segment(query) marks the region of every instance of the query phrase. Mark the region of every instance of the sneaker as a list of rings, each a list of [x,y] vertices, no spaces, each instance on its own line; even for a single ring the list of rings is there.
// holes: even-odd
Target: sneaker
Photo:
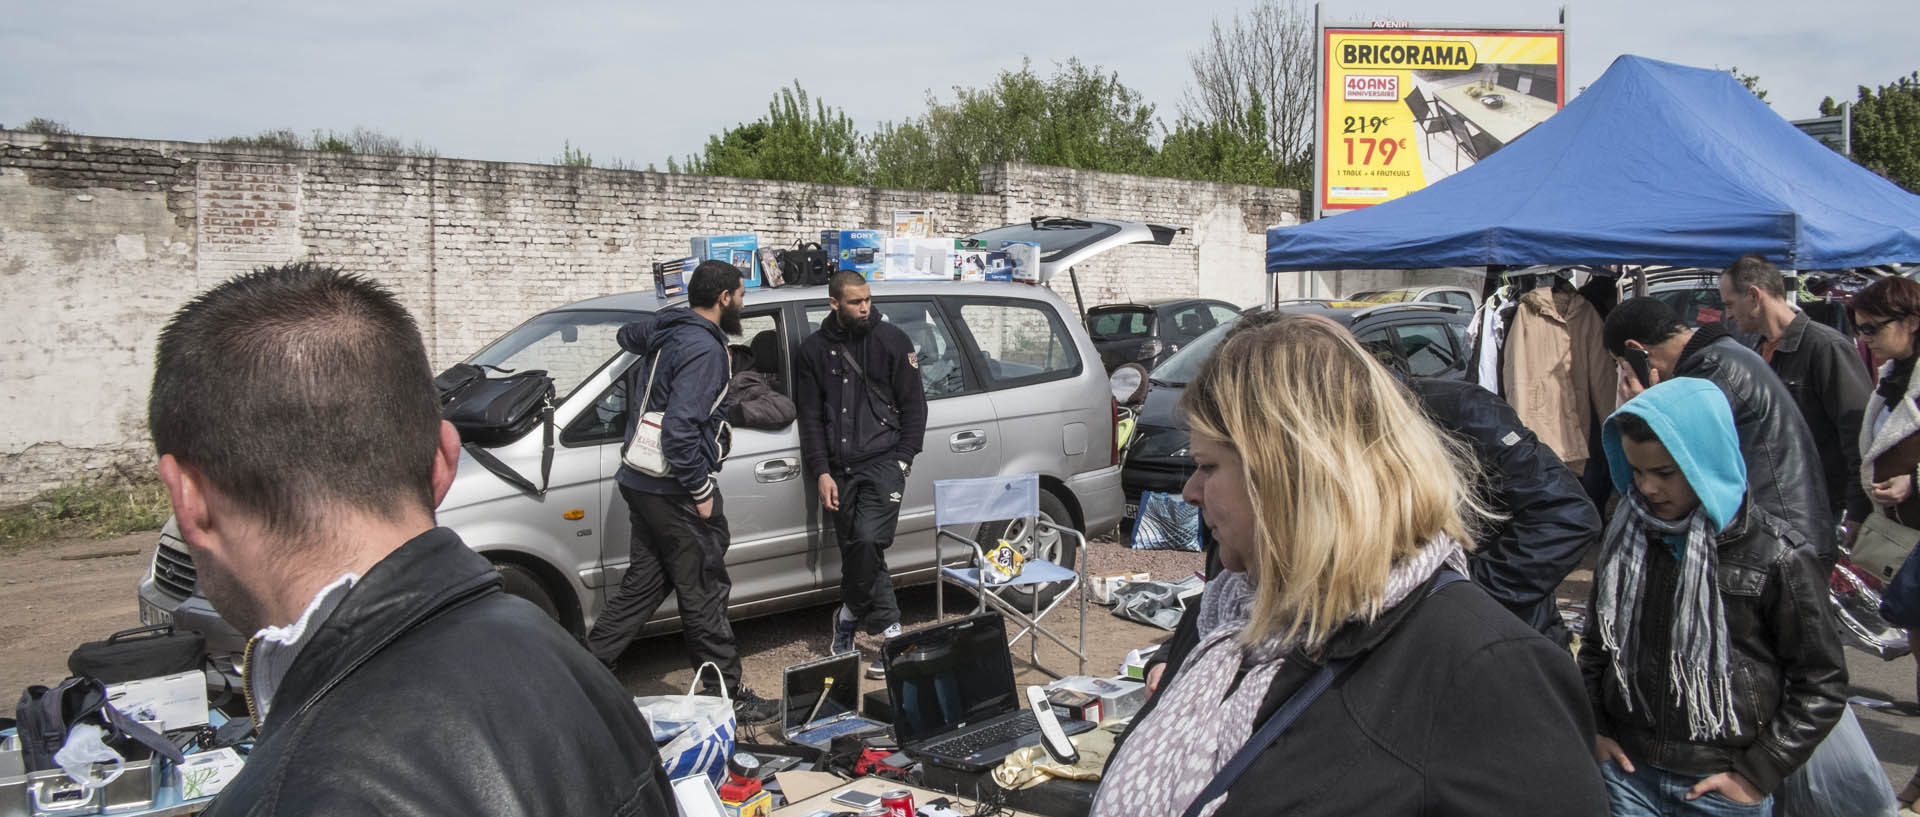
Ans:
[[[779,720],[781,716],[781,702],[762,698],[743,684],[736,689],[731,696],[736,720],[742,724],[753,725],[770,723]]]
[[[867,678],[871,680],[884,680],[886,676],[884,661],[880,659],[876,659],[868,665],[865,673]]]
[[[830,648],[830,654],[837,655],[854,651],[857,626],[857,620],[845,616],[846,608],[843,606],[836,609],[833,620],[833,636]]]

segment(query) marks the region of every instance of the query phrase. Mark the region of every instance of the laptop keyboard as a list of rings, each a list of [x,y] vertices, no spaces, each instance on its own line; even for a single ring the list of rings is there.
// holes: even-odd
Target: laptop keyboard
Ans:
[[[923,747],[923,751],[954,757],[966,757],[995,746],[1039,731],[1037,720],[1030,710],[1021,710],[1018,714],[1005,720],[975,731]]]

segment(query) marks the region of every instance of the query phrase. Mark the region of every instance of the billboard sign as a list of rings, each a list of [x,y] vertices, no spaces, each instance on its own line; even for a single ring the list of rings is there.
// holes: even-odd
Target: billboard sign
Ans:
[[[1558,110],[1565,102],[1565,37],[1563,28],[1495,29],[1482,28],[1329,26],[1321,29],[1317,199],[1322,213],[1356,209],[1388,201],[1421,189],[1491,154]]]

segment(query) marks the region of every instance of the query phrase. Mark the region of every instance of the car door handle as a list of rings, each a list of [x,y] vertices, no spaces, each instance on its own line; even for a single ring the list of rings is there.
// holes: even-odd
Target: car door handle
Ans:
[[[987,443],[987,436],[983,430],[965,430],[953,434],[950,438],[950,449],[954,452],[967,452],[979,450],[985,447]]]
[[[759,462],[754,469],[756,481],[760,483],[776,483],[796,478],[800,471],[800,465],[796,460],[780,458]]]

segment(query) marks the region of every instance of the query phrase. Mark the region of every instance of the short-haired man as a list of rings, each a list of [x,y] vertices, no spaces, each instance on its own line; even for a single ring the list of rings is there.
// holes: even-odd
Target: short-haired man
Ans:
[[[1722,298],[1741,330],[1762,336],[1758,351],[1782,380],[1808,426],[1820,457],[1832,517],[1845,518],[1849,531],[1870,513],[1872,505],[1857,476],[1860,472],[1859,429],[1872,388],[1867,369],[1853,342],[1831,327],[1813,321],[1789,302],[1782,271],[1756,253],[1741,257],[1723,271],[1718,282]]]
[[[740,720],[753,724],[778,718],[779,702],[762,699],[741,683],[741,664],[727,612],[731,584],[724,558],[731,540],[723,500],[716,481],[723,453],[724,396],[731,376],[726,336],[740,334],[745,290],[741,271],[726,262],[709,260],[697,266],[687,282],[688,307],[667,307],[623,326],[616,335],[621,348],[640,356],[628,374],[627,444],[631,444],[641,416],[650,411],[663,411],[660,440],[668,474],[654,477],[622,464],[615,476],[631,520],[630,562],[621,583],[601,611],[585,642],[596,658],[611,668],[671,591],[675,595],[693,667],[711,662],[718,666]],[[707,693],[720,693],[707,678]]]
[[[1602,343],[1619,364],[1621,396],[1626,400],[1655,384],[1680,377],[1698,377],[1712,382],[1729,397],[1746,466],[1752,501],[1793,527],[1815,549],[1822,563],[1831,568],[1838,551],[1824,481],[1810,478],[1821,462],[1810,432],[1783,383],[1762,358],[1715,323],[1690,330],[1670,306],[1654,297],[1639,297],[1621,303],[1606,317]],[[1645,356],[1651,382],[1641,383],[1627,356]]]
[[[451,486],[460,451],[457,433],[442,420],[421,336],[407,311],[378,283],[323,267],[300,264],[245,274],[200,295],[176,314],[160,335],[148,420],[177,524],[193,555],[202,591],[227,621],[250,638],[243,675],[259,736],[243,770],[205,814],[671,815],[677,812],[648,727],[619,683],[536,607],[503,593],[495,569],[449,530],[435,526],[434,509]]]
[[[892,544],[911,463],[921,449],[926,425],[926,399],[913,344],[905,333],[872,308],[870,286],[858,272],[842,271],[833,276],[828,287],[830,313],[800,347],[796,397],[803,456],[807,473],[815,479],[823,506],[832,513],[841,554],[842,604],[835,613],[831,651],[836,654],[853,651],[856,629],[888,637],[898,634],[900,615],[883,552]],[[878,660],[868,668],[870,678],[882,672]]]

